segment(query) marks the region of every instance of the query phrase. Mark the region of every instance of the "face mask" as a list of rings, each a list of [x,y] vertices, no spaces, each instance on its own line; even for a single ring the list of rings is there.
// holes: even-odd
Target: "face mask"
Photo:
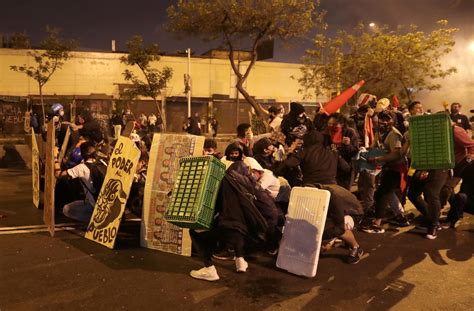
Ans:
[[[342,131],[342,127],[338,126],[330,125],[327,126],[329,132],[334,135],[335,134],[341,133]]]
[[[389,125],[380,125],[379,128],[379,132],[382,134],[387,134],[389,131],[390,133],[390,131],[392,127]]]

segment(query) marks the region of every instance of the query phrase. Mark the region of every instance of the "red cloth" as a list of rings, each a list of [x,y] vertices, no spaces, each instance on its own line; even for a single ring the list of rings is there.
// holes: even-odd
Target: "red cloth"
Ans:
[[[342,131],[342,127],[334,127],[331,129],[332,128],[328,126],[328,129],[331,136],[331,140],[333,144],[340,145],[342,144],[342,137],[343,139]]]
[[[374,141],[373,123],[372,118],[368,115],[366,115],[364,123],[364,130],[365,136],[364,140],[365,146],[366,148],[370,146],[371,146]]]
[[[398,108],[400,105],[398,99],[396,95],[394,95],[392,101],[392,106],[396,108]]]

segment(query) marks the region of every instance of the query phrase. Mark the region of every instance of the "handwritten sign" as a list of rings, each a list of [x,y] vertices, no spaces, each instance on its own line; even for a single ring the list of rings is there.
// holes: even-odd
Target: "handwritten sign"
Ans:
[[[45,151],[45,172],[44,174],[45,178],[44,199],[43,220],[49,231],[52,237],[54,236],[55,218],[54,195],[56,179],[54,175],[54,164],[55,158],[54,154],[55,146],[55,126],[53,120],[48,123],[47,128],[47,137]]]
[[[145,247],[171,253],[187,256],[191,256],[191,240],[189,234],[189,230],[181,228],[167,222],[163,217],[170,200],[168,194],[172,190],[174,183],[176,174],[179,169],[179,159],[186,156],[197,156],[202,154],[205,138],[201,136],[170,134],[157,134],[153,136],[153,141],[150,152],[150,157],[145,188],[142,224],[141,233],[141,245]]]
[[[71,133],[71,131],[70,127],[67,127],[67,129],[60,151],[58,158],[58,161],[61,165],[64,158],[69,141]]]
[[[32,140],[32,181],[33,199],[33,203],[36,208],[39,208],[40,192],[40,185],[39,158],[39,151],[35,133],[33,129],[34,128],[31,129],[32,135],[31,134]]]
[[[120,137],[117,142],[108,165],[106,176],[98,197],[90,223],[89,223],[85,237],[100,244],[112,249],[114,246],[120,223],[129,194],[140,155],[140,151],[130,139],[125,137]]]

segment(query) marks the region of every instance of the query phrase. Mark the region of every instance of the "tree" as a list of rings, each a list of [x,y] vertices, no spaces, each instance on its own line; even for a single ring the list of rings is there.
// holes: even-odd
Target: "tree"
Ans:
[[[179,35],[198,36],[207,41],[220,40],[229,50],[228,58],[233,71],[237,78],[237,89],[254,109],[258,117],[262,119],[268,112],[260,106],[243,86],[258,58],[257,48],[264,42],[270,39],[277,38],[285,41],[306,34],[314,25],[323,26],[322,20],[324,13],[316,11],[320,1],[302,0],[191,0],[186,1],[181,0],[175,5],[170,6],[167,10],[169,20],[167,29]],[[250,60],[245,69],[240,67],[240,56],[237,52],[245,48],[250,50]]]
[[[9,42],[9,47],[15,49],[27,49],[31,48],[30,39],[26,32],[15,32],[10,35]]]
[[[131,82],[131,86],[125,90],[124,89],[123,95],[133,99],[138,96],[151,97],[156,105],[158,112],[162,117],[164,126],[166,129],[166,119],[164,107],[160,108],[157,99],[163,89],[165,89],[167,84],[172,77],[172,68],[168,67],[164,67],[161,71],[151,66],[152,62],[160,61],[159,48],[157,44],[152,44],[148,46],[144,46],[142,37],[138,36],[135,36],[127,42],[126,46],[129,52],[128,55],[121,57],[121,62],[122,62],[130,66],[138,66],[144,77],[144,81],[142,80],[130,70],[126,69],[123,73],[125,80]]]
[[[64,64],[71,56],[70,51],[76,46],[76,42],[73,40],[64,40],[59,37],[59,29],[47,27],[46,28],[47,36],[40,44],[40,50],[35,50],[26,54],[31,56],[36,64],[35,66],[28,66],[25,64],[21,66],[10,66],[10,69],[14,71],[24,73],[29,77],[34,79],[38,84],[42,109],[43,121],[43,126],[46,121],[43,97],[43,86],[50,80],[52,76],[57,70],[61,69]]]
[[[455,43],[453,38],[458,29],[454,28],[448,28],[446,19],[437,22],[439,28],[427,34],[419,30],[415,24],[408,27],[398,26],[396,30],[389,30],[388,26],[378,27],[376,31],[370,30],[361,22],[352,33],[340,30],[334,38],[329,38],[322,34],[318,34],[314,40],[314,49],[307,50],[306,54],[303,58],[302,77],[299,81],[308,97],[312,92],[318,95],[325,89],[335,89],[337,84],[342,84],[343,88],[348,87],[360,80],[366,80],[365,87],[370,93],[380,96],[398,95],[411,101],[414,94],[422,90],[438,90],[441,86],[435,79],[446,77],[457,71],[454,67],[442,69],[441,58],[450,52]]]

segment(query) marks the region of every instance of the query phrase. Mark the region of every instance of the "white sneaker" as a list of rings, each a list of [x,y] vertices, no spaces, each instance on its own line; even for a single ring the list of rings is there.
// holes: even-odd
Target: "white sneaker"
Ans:
[[[246,272],[247,268],[248,268],[248,264],[243,257],[237,257],[235,260],[236,271],[239,272],[243,273]]]
[[[194,278],[209,281],[215,281],[219,280],[219,275],[218,277],[217,271],[214,265],[211,266],[202,268],[198,270],[193,270],[190,272],[190,276]]]

